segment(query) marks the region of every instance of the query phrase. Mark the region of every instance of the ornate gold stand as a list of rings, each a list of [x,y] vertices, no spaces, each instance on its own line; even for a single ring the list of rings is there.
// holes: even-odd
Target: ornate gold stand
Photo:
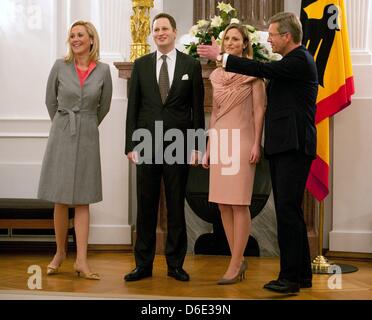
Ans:
[[[130,26],[132,39],[130,60],[132,63],[136,59],[150,52],[150,46],[147,42],[147,39],[151,31],[150,24],[150,8],[154,8],[154,0],[133,0],[133,14],[131,17]]]
[[[331,264],[327,259],[327,258],[322,255],[323,249],[323,239],[324,217],[324,203],[322,200],[319,204],[319,243],[318,241],[319,247],[319,254],[313,261],[311,265],[312,265],[312,269],[313,273],[321,274],[322,273],[328,274],[330,271]]]

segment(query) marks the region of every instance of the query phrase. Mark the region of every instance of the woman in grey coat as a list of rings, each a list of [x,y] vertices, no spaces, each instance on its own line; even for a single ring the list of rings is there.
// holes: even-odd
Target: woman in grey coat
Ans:
[[[52,123],[46,150],[43,161],[38,193],[39,198],[55,203],[54,212],[54,219],[57,251],[53,259],[47,268],[47,275],[55,274],[66,256],[65,245],[68,228],[68,207],[75,207],[74,225],[76,234],[77,252],[74,268],[77,273],[87,279],[100,280],[99,275],[90,271],[87,261],[87,249],[89,229],[89,204],[102,201],[101,171],[98,126],[109,111],[112,94],[112,83],[109,66],[99,62],[99,38],[95,28],[90,22],[78,21],[71,26],[68,35],[68,53],[66,57],[55,62],[48,79],[46,94],[46,104]]]

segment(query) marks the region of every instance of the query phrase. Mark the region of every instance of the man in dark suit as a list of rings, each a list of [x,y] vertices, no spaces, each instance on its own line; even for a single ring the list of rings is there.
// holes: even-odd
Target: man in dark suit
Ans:
[[[268,102],[265,120],[265,155],[269,159],[272,184],[277,220],[278,240],[280,251],[280,271],[278,279],[268,282],[263,288],[283,293],[297,293],[301,287],[312,287],[312,280],[311,261],[306,226],[301,206],[306,183],[312,161],[316,154],[316,137],[315,116],[318,82],[316,65],[312,56],[301,43],[302,37],[302,27],[298,18],[293,13],[280,13],[270,18],[269,35],[268,40],[271,44],[273,51],[284,56],[281,60],[268,63],[263,63],[249,59],[241,58],[229,55],[220,56],[218,46],[214,43],[210,46],[199,46],[198,53],[220,64],[228,71],[270,79],[267,89]]]
[[[175,49],[176,25],[174,18],[162,12],[153,19],[152,28],[152,35],[158,50],[135,60],[131,76],[126,125],[126,141],[125,152],[129,160],[136,164],[137,174],[137,220],[136,227],[137,235],[134,251],[136,268],[123,278],[127,281],[133,281],[152,276],[153,261],[155,256],[157,215],[159,204],[161,177],[164,181],[167,211],[167,235],[165,252],[168,269],[168,275],[180,281],[189,281],[189,276],[182,267],[184,262],[187,248],[187,239],[184,206],[188,167],[187,143],[183,143],[181,147],[185,152],[178,155],[176,163],[170,163],[166,157],[167,149],[174,141],[168,141],[158,134],[159,124],[162,128],[160,132],[172,130],[182,134],[186,142],[186,131],[190,129],[204,129],[204,89],[200,63],[191,57],[180,52]],[[141,141],[143,154],[138,149],[136,134],[141,129],[151,133],[152,141],[148,142]]]

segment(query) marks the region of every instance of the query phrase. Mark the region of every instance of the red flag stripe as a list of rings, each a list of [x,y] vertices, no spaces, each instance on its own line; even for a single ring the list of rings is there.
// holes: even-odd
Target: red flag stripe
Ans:
[[[317,103],[317,108],[315,120],[316,124],[320,122],[326,118],[332,116],[336,113],[340,111],[350,105],[351,101],[351,95],[353,95],[355,91],[353,77],[349,77],[345,82],[345,84],[339,88],[337,92],[329,96],[321,101]]]
[[[312,163],[309,175],[307,181],[306,186],[309,191],[318,201],[322,201],[329,193],[328,184],[329,169],[329,165],[325,162],[318,156]]]

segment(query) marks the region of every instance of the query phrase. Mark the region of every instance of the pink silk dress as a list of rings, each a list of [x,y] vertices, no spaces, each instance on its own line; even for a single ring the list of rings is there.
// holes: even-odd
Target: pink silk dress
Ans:
[[[255,140],[255,135],[254,112],[253,105],[257,104],[264,109],[265,99],[264,86],[257,86],[253,89],[255,81],[263,81],[254,77],[246,76],[228,72],[221,68],[218,68],[211,73],[210,78],[213,88],[213,108],[211,117],[209,141],[210,143],[210,172],[209,201],[222,204],[237,205],[249,205],[251,202],[255,172],[255,165],[250,164],[249,160],[251,151]],[[240,137],[234,136],[233,129],[240,133]]]

